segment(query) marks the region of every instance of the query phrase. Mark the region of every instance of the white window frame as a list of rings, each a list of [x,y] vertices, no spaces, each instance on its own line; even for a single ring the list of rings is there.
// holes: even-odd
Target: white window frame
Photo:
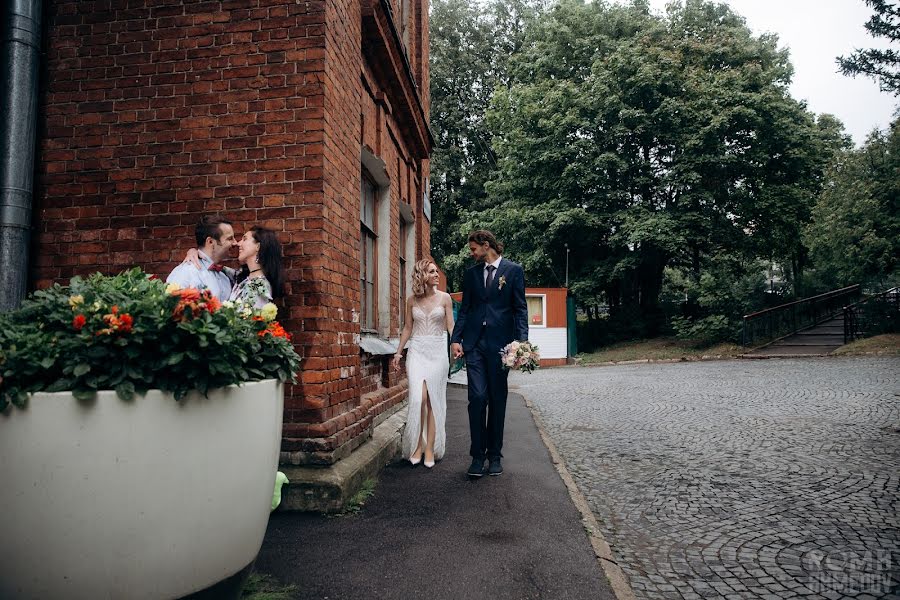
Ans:
[[[542,299],[541,303],[542,309],[542,323],[538,325],[534,324],[529,321],[527,326],[530,328],[547,328],[547,294],[537,294],[531,293],[526,295],[526,306],[527,304],[527,299],[530,297],[538,298],[538,297]]]
[[[360,156],[362,167],[377,186],[375,211],[376,215],[376,272],[375,281],[376,293],[374,311],[376,318],[375,330],[367,329],[362,332],[386,337],[390,334],[392,289],[391,282],[391,266],[395,256],[391,253],[390,244],[393,221],[390,217],[391,201],[390,203],[391,182],[386,169],[386,162],[362,145]]]

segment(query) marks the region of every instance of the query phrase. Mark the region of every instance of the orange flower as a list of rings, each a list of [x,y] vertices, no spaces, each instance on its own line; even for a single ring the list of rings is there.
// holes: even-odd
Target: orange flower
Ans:
[[[175,292],[173,295],[179,295],[182,301],[196,301],[200,299],[201,293],[198,289],[194,288],[187,288]]]
[[[277,321],[271,321],[264,330],[258,332],[259,337],[263,337],[266,335],[271,335],[274,337],[279,337],[290,341],[292,337]]]
[[[221,308],[221,303],[217,297],[211,295],[206,301],[205,305],[208,312],[213,313]]]
[[[125,312],[120,316],[117,315],[118,307],[112,307],[116,309],[116,313],[105,314],[103,318],[108,327],[97,331],[96,335],[110,335],[117,332],[122,333],[128,333],[132,331],[133,325],[133,317]]]
[[[74,317],[72,322],[72,326],[76,331],[80,331],[84,326],[86,322],[86,318],[83,314],[79,314]]]

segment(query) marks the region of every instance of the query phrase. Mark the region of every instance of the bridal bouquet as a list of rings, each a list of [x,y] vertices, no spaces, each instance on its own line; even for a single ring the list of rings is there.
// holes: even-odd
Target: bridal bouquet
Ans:
[[[538,347],[527,341],[513,341],[500,351],[503,366],[508,369],[517,369],[523,372],[530,373],[539,367],[540,361],[540,356]]]

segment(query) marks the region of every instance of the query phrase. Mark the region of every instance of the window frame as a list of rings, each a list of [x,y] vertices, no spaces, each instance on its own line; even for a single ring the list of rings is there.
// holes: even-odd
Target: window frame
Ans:
[[[531,317],[529,312],[529,317],[528,328],[547,328],[547,294],[530,293],[526,293],[526,310],[527,306],[528,298],[541,298],[541,307],[542,311],[541,318],[542,319],[540,324],[535,324],[531,322]]]
[[[378,325],[378,251],[377,247],[378,241],[378,193],[379,187],[372,176],[362,167],[361,172],[360,201],[360,326],[363,332],[376,332]],[[367,202],[366,193],[371,190],[371,223],[367,222],[366,217]],[[368,254],[368,244],[371,244],[371,263],[367,260]]]

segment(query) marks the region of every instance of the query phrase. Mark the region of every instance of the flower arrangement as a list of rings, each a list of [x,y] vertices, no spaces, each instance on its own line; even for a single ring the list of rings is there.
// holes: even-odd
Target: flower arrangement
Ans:
[[[58,285],[34,293],[18,310],[0,315],[0,412],[11,402],[22,407],[31,392],[70,390],[77,399],[89,399],[99,390],[115,390],[120,398],[127,400],[152,388],[173,392],[180,401],[191,389],[206,394],[210,389],[270,378],[293,382],[300,363],[289,335],[275,319],[277,308],[270,304],[255,312],[229,303],[221,303],[207,290],[183,289],[150,277],[136,268],[115,276],[93,275],[85,279],[76,276],[67,287]]]
[[[504,347],[500,352],[502,365],[507,369],[517,369],[523,372],[530,373],[539,367],[540,363],[540,356],[538,346],[532,344],[528,341],[513,341]]]

